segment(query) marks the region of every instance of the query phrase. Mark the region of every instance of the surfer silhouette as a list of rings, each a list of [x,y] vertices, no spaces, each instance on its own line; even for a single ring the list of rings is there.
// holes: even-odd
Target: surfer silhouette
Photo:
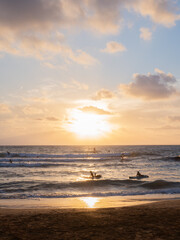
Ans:
[[[91,178],[93,179],[94,177],[94,175],[92,171],[90,171]]]
[[[136,175],[140,177],[143,175],[141,174],[138,170]]]
[[[125,156],[123,152],[121,155],[121,160],[123,160]]]
[[[98,174],[97,176],[97,174],[92,172],[93,171],[90,171],[91,179],[100,179],[102,176]]]

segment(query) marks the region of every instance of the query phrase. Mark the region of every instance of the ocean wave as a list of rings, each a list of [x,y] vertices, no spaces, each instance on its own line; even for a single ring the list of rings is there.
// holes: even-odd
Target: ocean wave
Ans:
[[[69,191],[73,190],[77,191],[81,190],[86,191],[91,191],[94,189],[98,189],[102,191],[105,189],[128,189],[132,192],[132,189],[142,188],[151,190],[158,189],[162,189],[169,188],[167,189],[175,188],[179,188],[180,190],[180,182],[170,182],[162,180],[158,180],[151,182],[126,179],[128,180],[110,180],[106,179],[108,180],[88,180],[84,181],[68,182],[60,182],[56,181],[56,182],[34,181],[20,181],[4,183],[0,185],[1,189],[8,192],[27,191],[44,191],[49,190],[53,191],[60,190],[65,190]]]
[[[25,161],[38,162],[62,162],[80,162],[87,161],[91,162],[104,161],[104,162],[109,161],[120,161],[122,162],[135,161],[143,158],[151,160],[160,161],[158,160],[169,161],[180,161],[180,155],[172,156],[165,155],[163,151],[160,155],[159,151],[158,153],[150,151],[145,151],[144,149],[144,151],[114,152],[101,152],[91,153],[93,152],[75,153],[77,152],[67,154],[67,153],[60,154],[34,153],[18,153],[0,152],[0,162],[12,160],[14,162],[18,162],[16,161],[23,162],[21,161],[27,162]]]
[[[37,163],[48,163],[46,164],[51,163],[49,164],[58,163],[80,163],[89,162],[87,163],[92,162],[97,162],[97,160],[100,160],[96,158],[94,159],[81,159],[83,158],[79,159],[60,159],[52,158],[54,159],[48,158],[37,158],[39,159],[33,158],[35,159],[31,158],[25,158],[27,159],[21,158],[13,158],[15,159],[7,158],[2,158],[4,159],[0,159],[0,164],[5,163],[30,163],[28,164]]]
[[[176,156],[172,157],[166,157],[165,160],[170,161],[168,160],[175,161],[180,161],[180,156]]]
[[[166,162],[170,161],[169,162],[175,161],[173,162],[180,162],[180,156],[178,155],[176,156],[159,156],[155,158],[151,158],[151,160],[155,161],[153,160],[158,161],[168,161]]]
[[[52,169],[60,167],[64,167],[68,165],[68,166],[73,168],[74,167],[82,167],[82,164],[84,167],[88,167],[89,165],[84,162],[77,163],[75,162],[39,162],[41,163],[34,162],[32,163],[29,161],[26,162],[22,161],[19,162],[19,161],[14,162],[14,161],[11,163],[8,161],[4,162],[0,162],[0,169],[3,168],[21,168],[39,168],[52,168]]]
[[[11,158],[18,157],[25,158],[29,157],[27,158],[84,158],[105,157],[121,157],[122,155],[126,156],[130,155],[127,153],[125,154],[122,152],[118,153],[83,153],[79,154],[75,153],[71,154],[40,154],[30,153],[32,154],[26,153],[0,153],[0,158],[8,157]]]
[[[125,163],[125,161],[121,162],[119,157],[117,158],[96,158],[98,157],[92,158],[69,158],[71,159],[63,158],[23,158],[17,157],[19,158],[1,158],[0,161],[0,167],[12,167],[10,168],[17,167],[48,167],[61,166],[69,164],[71,164],[71,166],[74,166],[80,164],[84,164],[89,163],[87,164],[94,163],[103,164],[104,162],[104,166],[110,166],[114,164],[115,163]],[[128,160],[126,162],[130,161],[132,160]]]
[[[62,166],[62,164],[45,163],[33,163],[35,164],[29,163],[0,163],[0,168],[44,168],[53,167]]]
[[[72,198],[91,197],[103,197],[126,196],[140,196],[145,195],[168,194],[180,194],[180,189],[178,188],[173,188],[171,189],[165,189],[157,190],[157,189],[152,191],[148,190],[144,191],[133,191],[135,192],[127,191],[118,191],[94,192],[88,193],[90,192],[78,193],[43,193],[45,194],[37,193],[32,193],[34,194],[27,193],[7,194],[3,194],[3,192],[1,193],[0,198],[1,199],[41,199],[48,198],[46,199],[67,198]]]
[[[16,157],[25,158],[52,158],[50,159],[57,158],[61,158],[72,159],[70,158],[76,159],[80,158],[85,159],[95,159],[93,158],[102,159],[110,159],[117,158],[121,159],[123,158],[124,160],[130,157],[132,158],[142,156],[158,156],[160,155],[155,153],[142,151],[140,152],[136,152],[132,151],[134,152],[94,152],[96,153],[90,152],[79,153],[61,154],[49,154],[23,153],[0,153],[0,158],[6,158],[4,157],[13,158],[18,158]]]
[[[160,189],[169,188],[173,188],[175,187],[180,188],[180,182],[171,182],[163,180],[155,180],[157,181],[150,182],[146,182],[141,184],[141,188],[142,187],[150,189]]]
[[[107,187],[113,187],[111,186],[118,187],[123,186],[127,187],[128,186],[133,186],[138,185],[141,183],[137,180],[128,180],[130,179],[124,180],[110,180],[106,179],[108,180],[87,180],[83,181],[67,182],[55,182],[35,181],[19,181],[4,183],[0,185],[2,189],[3,188],[4,188],[8,189],[12,187],[15,188],[15,187],[19,189],[20,188],[27,188],[27,190],[41,190],[50,189],[54,190],[58,189],[62,189],[67,188],[65,189],[71,188],[76,189],[81,188],[85,189],[97,187],[102,187],[100,188]]]

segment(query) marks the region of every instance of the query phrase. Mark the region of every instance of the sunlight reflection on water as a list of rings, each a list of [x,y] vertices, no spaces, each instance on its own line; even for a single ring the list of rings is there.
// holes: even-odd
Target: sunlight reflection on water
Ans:
[[[96,203],[100,201],[99,200],[98,198],[90,197],[85,197],[87,198],[83,198],[79,199],[85,202],[88,208],[94,208]]]

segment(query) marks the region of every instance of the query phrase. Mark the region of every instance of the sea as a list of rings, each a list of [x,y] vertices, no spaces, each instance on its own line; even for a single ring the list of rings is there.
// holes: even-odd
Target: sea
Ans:
[[[139,200],[180,199],[180,146],[161,146],[138,146],[84,146],[0,146],[0,207],[54,206],[63,207],[81,207],[80,201],[76,206],[77,199],[85,199],[90,202],[91,208],[95,202],[99,202],[103,199],[101,207],[108,206],[117,206],[122,202]],[[129,177],[136,176],[137,171],[149,177],[137,179],[136,178],[130,179]],[[99,178],[92,179],[90,171],[99,175]],[[110,199],[109,204],[105,205],[106,199]]]

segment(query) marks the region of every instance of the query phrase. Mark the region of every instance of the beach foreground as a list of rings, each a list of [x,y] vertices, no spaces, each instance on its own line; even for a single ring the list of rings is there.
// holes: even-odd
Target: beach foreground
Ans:
[[[53,240],[60,239],[120,239],[126,240],[131,239],[152,239],[163,240],[174,239],[172,240],[179,239],[180,233],[180,200],[171,200],[167,201],[162,201],[149,204],[128,207],[95,209],[14,209],[0,208],[0,240],[18,240],[22,239],[24,240],[49,239]]]

